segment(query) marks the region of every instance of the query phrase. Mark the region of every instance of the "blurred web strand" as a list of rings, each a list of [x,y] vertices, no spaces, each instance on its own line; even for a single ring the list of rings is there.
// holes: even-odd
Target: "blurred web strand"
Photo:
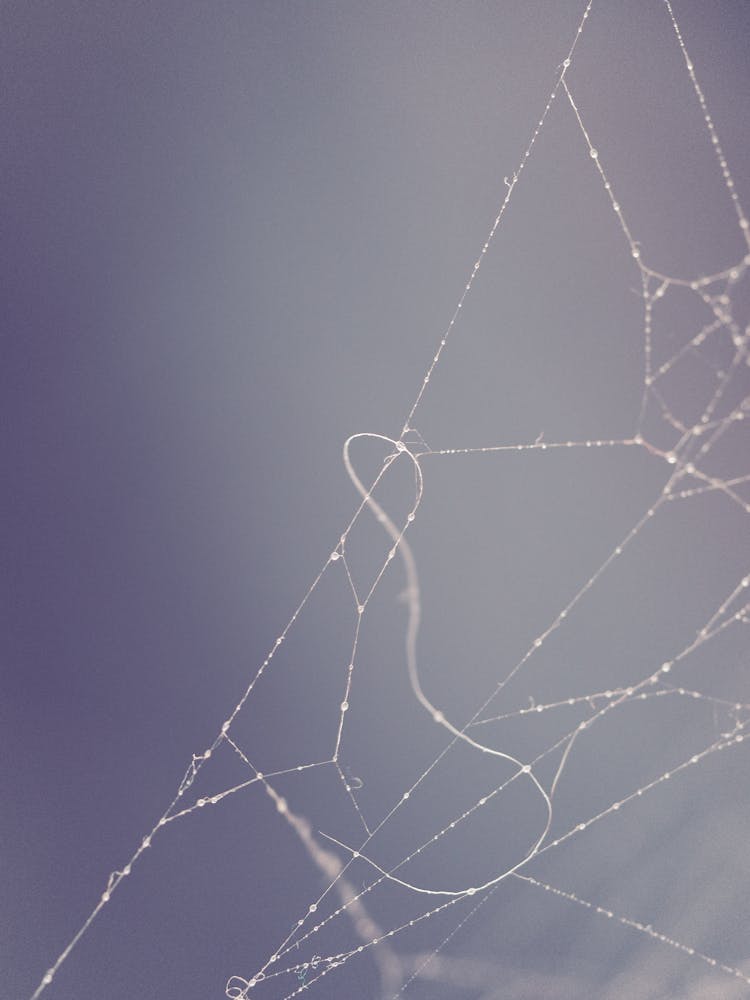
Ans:
[[[652,518],[664,516],[669,505],[705,493],[719,494],[748,514],[750,505],[738,491],[750,478],[745,471],[720,479],[700,467],[717,443],[750,409],[748,395],[721,417],[721,406],[729,387],[748,359],[748,335],[733,319],[730,292],[750,267],[750,254],[724,270],[698,278],[670,277],[646,265],[565,77],[593,3],[589,0],[554,86],[516,171],[506,181],[505,197],[414,400],[398,441],[381,435],[354,435],[345,446],[344,462],[361,501],[340,539],[208,749],[194,755],[172,801],[123,868],[112,872],[100,900],[38,986],[31,1000],[38,998],[157,833],[167,825],[256,785],[263,790],[325,878],[327,886],[263,965],[252,977],[232,976],[226,985],[226,997],[243,1000],[261,983],[278,982],[288,999],[307,991],[355,957],[370,953],[377,956],[383,991],[397,997],[403,995],[509,876],[579,905],[750,984],[750,978],[739,969],[711,957],[659,931],[534,878],[525,871],[537,856],[552,850],[706,758],[744,743],[750,705],[666,682],[689,656],[729,629],[748,624],[750,575],[741,577],[698,632],[674,657],[631,684],[487,716],[489,705],[561,625]],[[411,424],[551,108],[559,90],[565,94],[640,275],[644,312],[643,395],[633,434],[629,438],[497,444],[432,450]],[[669,476],[659,495],[547,627],[540,631],[516,665],[498,683],[468,721],[459,726],[429,700],[420,683],[416,651],[421,606],[416,561],[405,536],[422,499],[421,459],[514,452],[622,448],[643,450],[666,464]],[[377,823],[368,823],[341,765],[340,755],[362,621],[373,593],[396,554],[401,555],[408,580],[407,666],[414,696],[451,738],[445,747]],[[329,758],[263,774],[229,731],[325,573],[338,564],[346,576],[352,596],[355,626],[338,721]],[[621,706],[642,700],[689,698],[729,713],[731,728],[688,757],[548,842],[554,793],[576,739]],[[481,885],[453,889],[415,885],[397,875],[403,866],[444,837],[517,781],[530,781],[545,804],[548,816],[519,863]],[[515,772],[387,870],[366,854],[366,846],[459,742],[515,765]],[[328,836],[343,852],[345,860],[323,845],[307,819],[296,814],[271,781],[280,776],[323,768],[334,768],[360,821],[365,839],[355,848]],[[717,380],[697,422],[685,423],[674,413],[661,383],[686,355],[725,335],[734,347],[733,361]],[[501,720],[572,708],[588,707],[590,714],[526,763],[475,739],[469,732]],[[661,302],[673,287],[689,288],[714,317],[656,368],[653,363],[653,325]],[[359,593],[347,561],[346,543],[352,528],[367,508],[393,543],[368,593]],[[440,901],[422,913],[383,931],[370,916],[365,905],[374,888],[393,882]],[[474,906],[416,967],[390,949],[393,938],[468,900]],[[744,241],[750,249],[750,228],[670,0],[664,0]],[[249,771],[249,779],[182,806],[198,774],[218,748],[227,745]],[[405,523],[396,525],[374,497],[376,489],[394,462],[406,458],[415,471],[415,500]],[[279,968],[279,962],[341,917],[350,918],[361,943],[354,948]],[[393,449],[373,483],[363,486],[349,457],[349,443],[361,437],[377,438]],[[677,437],[669,451],[646,439],[645,420],[650,405]],[[532,770],[541,760],[563,751],[551,788],[544,788]],[[376,874],[365,888],[357,892],[345,873],[353,862],[367,864]],[[320,920],[314,914],[333,891],[340,903]],[[296,978],[293,990],[283,984]]]

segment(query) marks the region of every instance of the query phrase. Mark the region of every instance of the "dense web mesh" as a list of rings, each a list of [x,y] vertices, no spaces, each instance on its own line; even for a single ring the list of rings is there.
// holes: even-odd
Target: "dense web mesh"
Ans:
[[[587,5],[514,173],[506,178],[501,207],[468,273],[461,296],[397,434],[357,433],[344,444],[344,466],[358,497],[356,508],[322,567],[213,740],[192,758],[174,797],[126,863],[112,872],[99,902],[32,995],[54,994],[56,972],[154,843],[168,845],[174,829],[210,812],[217,825],[232,801],[271,817],[268,838],[253,841],[288,906],[284,933],[252,936],[246,966],[227,969],[226,997],[574,996],[581,987],[569,967],[508,965],[507,953],[530,954],[587,922],[577,962],[585,962],[586,942],[621,974],[620,940],[636,935],[644,984],[654,955],[669,954],[673,995],[745,996],[750,985],[749,955],[732,953],[712,930],[711,872],[690,871],[692,843],[680,838],[682,824],[699,840],[719,838],[716,827],[693,825],[694,816],[720,815],[728,839],[716,845],[739,921],[747,873],[738,859],[747,819],[717,803],[719,772],[743,776],[750,698],[747,682],[747,629],[750,618],[748,411],[750,407],[750,227],[674,9],[665,1],[664,37],[677,47],[696,102],[696,132],[702,126],[736,221],[736,256],[710,274],[664,274],[629,222],[628,205],[619,201],[617,177],[576,93],[575,66],[593,3]],[[503,220],[552,116],[564,117],[586,156],[591,198],[606,198],[615,232],[630,258],[641,308],[639,373],[630,425],[620,437],[592,426],[590,435],[558,438],[546,427],[530,440],[436,441],[428,404],[450,409],[437,384],[467,314],[487,256],[503,236]],[[494,537],[510,530],[513,504],[558,507],[571,537],[553,538],[540,529],[521,543],[537,550],[537,573],[555,565],[562,582],[550,591]],[[441,642],[433,639],[435,622],[451,615],[451,589],[494,577],[532,596],[533,608],[522,612],[507,598],[500,613],[487,585]],[[660,882],[668,865],[630,867],[634,841],[645,857],[672,841],[676,878]],[[274,746],[259,737],[258,720],[276,711],[282,698],[293,703]],[[583,538],[591,517],[607,524],[604,550]],[[441,501],[442,484],[459,477],[465,507]],[[652,916],[659,891],[673,894],[661,925]],[[635,466],[648,468],[647,489],[628,491]],[[283,852],[297,851],[293,870],[273,860],[277,838]],[[333,606],[339,625],[334,635],[317,625]],[[730,556],[714,540],[719,526],[735,540]],[[613,976],[615,995],[633,995],[633,981]],[[619,895],[601,873],[613,870],[624,887]],[[443,550],[429,560],[430,580],[419,575],[425,553]]]

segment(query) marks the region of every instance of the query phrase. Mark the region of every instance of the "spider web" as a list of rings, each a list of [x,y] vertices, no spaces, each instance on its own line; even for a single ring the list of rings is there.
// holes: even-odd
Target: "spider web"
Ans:
[[[398,433],[356,433],[344,444],[344,466],[359,498],[355,510],[304,596],[212,741],[194,755],[171,801],[125,864],[111,873],[98,904],[35,989],[33,1000],[54,984],[60,966],[148,852],[181,825],[232,808],[243,809],[246,824],[263,812],[270,833],[255,844],[274,879],[289,887],[286,927],[255,935],[244,966],[229,971],[224,993],[229,998],[316,996],[579,996],[585,942],[565,969],[508,961],[542,941],[560,940],[585,910],[592,955],[611,955],[626,934],[639,938],[640,978],[619,968],[613,995],[634,995],[658,980],[660,955],[670,955],[673,989],[725,996],[750,988],[748,957],[726,948],[713,925],[715,868],[690,869],[696,840],[717,839],[717,866],[728,865],[732,912],[740,915],[744,873],[735,855],[747,833],[747,817],[722,802],[718,772],[742,775],[750,712],[745,628],[750,621],[750,567],[744,542],[750,503],[750,472],[747,467],[750,227],[672,5],[665,0],[665,29],[680,54],[735,222],[737,253],[711,273],[667,275],[639,241],[610,164],[575,87],[575,65],[593,6],[589,1],[516,169],[505,178],[504,198]],[[459,340],[506,217],[553,117],[575,133],[590,177],[589,194],[607,199],[614,233],[637,279],[641,339],[631,423],[623,432],[555,438],[542,428],[529,441],[443,442],[428,406],[445,407],[438,383]],[[535,530],[518,540],[521,556],[498,535],[522,503],[538,511]],[[446,635],[436,624],[456,611],[450,590],[488,580]],[[277,745],[271,746],[260,723],[290,700]],[[658,871],[648,866],[652,843],[670,843],[677,875],[670,880],[664,853]],[[582,537],[591,517],[608,523],[604,550]],[[318,627],[333,607],[339,624],[334,635]],[[545,504],[560,509],[552,533],[544,522]],[[636,469],[647,469],[638,491],[627,489]],[[430,579],[420,572],[426,551],[445,550],[429,560]],[[697,814],[706,818],[683,837],[680,827]],[[561,565],[554,587],[537,576]],[[670,892],[669,906],[656,908],[658,891]],[[459,477],[461,499],[445,485]],[[718,545],[718,526],[735,544]],[[502,948],[490,932],[502,926]]]

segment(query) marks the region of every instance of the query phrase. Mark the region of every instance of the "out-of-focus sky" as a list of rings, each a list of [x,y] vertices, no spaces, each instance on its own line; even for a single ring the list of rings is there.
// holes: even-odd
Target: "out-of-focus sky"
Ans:
[[[208,747],[339,540],[359,501],[340,459],[345,438],[362,431],[397,438],[566,57],[584,6],[579,0],[502,0],[494,3],[78,2],[5,4],[0,35],[2,346],[0,373],[3,588],[0,660],[0,995],[27,998],[172,799],[192,756]],[[732,372],[711,419],[742,411],[750,377],[728,319],[697,345],[688,342],[723,309],[741,338],[750,320],[750,283],[743,239],[664,2],[594,3],[566,79],[642,258],[654,271],[688,281],[737,266],[734,277],[698,289],[669,285],[653,309],[653,368],[670,363],[639,426],[645,343],[641,275],[564,92],[559,90],[412,422],[428,449],[632,439],[639,427],[653,451],[635,445],[423,456],[424,496],[407,534],[419,572],[423,615],[416,647],[425,694],[461,728],[541,634],[545,641],[491,703],[485,718],[636,684],[683,651],[748,572],[747,483],[725,484],[750,472],[746,424],[734,420],[681,488],[707,491],[665,502],[548,637],[545,632],[659,496],[674,469],[663,458]],[[230,975],[252,978],[328,884],[300,837],[257,783],[160,830],[44,993],[52,998],[221,997]],[[404,992],[406,998],[730,998],[748,995],[747,983],[570,900],[510,877],[462,924],[473,903],[466,899],[310,983],[304,994],[342,1000],[389,997],[450,936]],[[747,746],[716,751],[530,863],[524,873],[749,972]],[[271,784],[330,857],[349,858],[319,831],[352,845],[386,815],[451,740],[417,702],[407,679],[404,563],[394,558],[363,614],[338,763],[357,795],[358,815],[333,765],[280,777]],[[748,719],[748,627],[739,620],[680,660],[669,682],[701,697],[670,692],[612,709],[575,742],[555,794],[549,842],[697,754]],[[231,729],[246,758],[264,774],[329,759],[334,752],[357,614],[347,571],[365,594],[392,542],[366,510],[347,539],[347,561],[331,563]],[[740,196],[749,207],[750,7],[739,0],[676,0],[674,8]],[[401,871],[403,878],[434,890],[484,884],[522,858],[545,820],[531,783],[519,781]],[[368,857],[389,869],[512,774],[507,763],[460,744],[371,842]],[[491,748],[527,761],[605,704],[605,697],[471,728]],[[368,917],[388,931],[443,901],[388,884],[364,897]],[[282,960],[284,967],[347,950],[369,937],[342,913]],[[223,742],[184,797],[187,806],[256,774]],[[414,502],[413,470],[404,456],[387,473],[377,497],[400,525]],[[389,452],[383,441],[357,439],[350,454],[359,476],[369,482]],[[261,983],[251,996],[283,998],[314,977],[291,972]],[[377,873],[361,858],[346,877],[358,891]],[[539,780],[549,791],[560,753],[539,765]],[[334,891],[319,904],[318,921],[341,904]]]

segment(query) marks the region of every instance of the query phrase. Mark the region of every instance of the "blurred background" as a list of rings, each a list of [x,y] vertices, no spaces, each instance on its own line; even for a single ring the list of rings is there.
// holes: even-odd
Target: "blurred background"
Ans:
[[[579,0],[472,2],[80,2],[4,4],[0,31],[3,303],[1,385],[3,599],[0,662],[0,957],[4,996],[27,998],[173,797],[192,756],[209,746],[326,560],[359,503],[340,458],[345,438],[362,431],[397,438],[559,72],[584,8]],[[641,277],[568,102],[559,92],[414,419],[426,450],[634,437],[643,391],[644,322]],[[408,534],[420,575],[422,614],[417,656],[426,696],[462,727],[661,494],[673,468],[641,447],[424,455],[424,496]],[[44,994],[51,998],[223,997],[226,979],[258,971],[329,882],[258,784],[166,827],[133,869]],[[742,331],[750,320],[746,249],[664,3],[594,4],[566,79],[643,258],[652,269],[687,281],[737,266],[734,279],[700,287],[727,300]],[[304,992],[337,1000],[391,996],[450,934],[450,939],[403,992],[415,998],[728,998],[748,995],[748,984],[538,887],[508,878],[490,896],[465,900],[332,971]],[[655,929],[750,975],[747,747],[716,752],[532,862],[524,873]],[[748,571],[747,483],[666,502],[486,710],[485,717],[636,684],[685,648]],[[364,613],[339,760],[362,816],[332,765],[278,778],[273,787],[333,859],[349,857],[317,831],[351,844],[380,821],[450,741],[414,698],[406,673],[406,576],[395,558]],[[669,680],[716,700],[670,694],[613,709],[576,742],[556,791],[551,840],[705,749],[748,715],[747,627],[738,621],[684,659]],[[342,559],[330,565],[231,730],[240,748],[263,773],[331,759],[358,613]],[[681,0],[674,7],[742,200],[750,203],[748,129],[750,6],[740,0]],[[518,782],[399,873],[419,885],[449,890],[487,882],[523,857],[544,826],[544,804],[529,782]],[[698,294],[671,286],[653,312],[654,365],[682,353],[659,387],[675,420],[693,426],[736,354],[725,328],[694,349],[684,347],[713,316]],[[464,746],[453,749],[371,843],[371,859],[389,868],[510,776],[512,766]],[[489,746],[529,761],[606,703],[604,698],[473,728]],[[392,542],[366,511],[346,543],[356,590],[366,593]],[[365,898],[369,918],[386,931],[444,901],[386,884]],[[363,941],[345,913],[299,945],[284,967],[353,948]],[[748,474],[748,432],[738,420],[700,468],[722,482]],[[223,744],[202,770],[189,796],[213,795],[254,774]],[[399,457],[377,496],[400,525],[415,501],[413,469]],[[652,399],[641,429],[653,446],[668,451],[680,437]],[[356,440],[351,460],[365,482],[381,468],[388,444]],[[738,363],[715,416],[724,417],[750,393],[748,367]],[[283,998],[307,983],[294,971],[258,986],[252,996]],[[363,859],[346,872],[356,891],[375,873]],[[538,778],[549,787],[560,753],[541,763]],[[329,893],[317,918],[341,904]]]

